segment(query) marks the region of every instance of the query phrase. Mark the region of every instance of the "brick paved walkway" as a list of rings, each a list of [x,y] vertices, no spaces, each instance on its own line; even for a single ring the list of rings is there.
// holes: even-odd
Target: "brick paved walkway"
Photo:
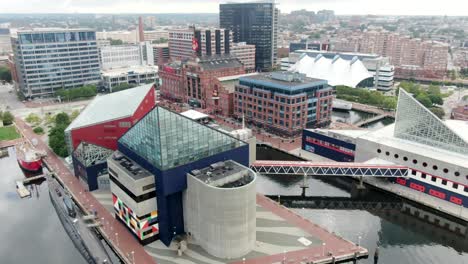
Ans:
[[[278,263],[284,261],[284,263],[302,263],[314,261],[314,263],[330,263],[331,259],[331,256],[323,256],[330,252],[337,260],[346,258],[350,260],[355,253],[356,252],[362,255],[367,255],[368,251],[362,247],[358,247],[353,243],[343,239],[331,233],[297,214],[285,207],[280,205],[276,202],[266,197],[261,194],[257,194],[257,204],[270,211],[294,225],[302,229],[313,236],[318,238],[325,243],[325,246],[311,247],[307,249],[268,256],[245,260],[246,261],[233,262],[236,264],[243,264]]]
[[[46,144],[42,140],[38,139],[38,144],[36,148],[47,153],[47,156],[44,160],[57,175],[67,187],[77,201],[84,206],[87,211],[96,211],[99,218],[103,225],[100,229],[101,233],[103,233],[107,240],[117,247],[121,255],[126,256],[133,251],[134,253],[135,263],[142,264],[151,264],[156,263],[152,257],[148,255],[144,249],[125,227],[114,218],[112,214],[107,211],[95,198],[91,193],[87,192],[77,178],[71,173],[62,160],[58,158]],[[16,123],[22,134],[29,139],[36,137],[31,128],[25,122],[18,118],[16,118]],[[131,263],[132,256],[130,259],[127,263]]]

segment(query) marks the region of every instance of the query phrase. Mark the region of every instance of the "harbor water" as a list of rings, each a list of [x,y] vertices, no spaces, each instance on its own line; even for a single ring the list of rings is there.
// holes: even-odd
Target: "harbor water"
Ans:
[[[468,236],[454,233],[402,212],[398,209],[383,210],[371,209],[334,208],[326,209],[294,208],[297,213],[343,237],[369,249],[370,255],[369,259],[361,259],[357,263],[374,263],[373,255],[377,246],[379,246],[379,263],[391,264],[436,263],[468,263]],[[85,262],[64,230],[50,201],[46,182],[31,186],[32,198],[20,199],[15,190],[15,182],[24,176],[18,165],[12,148],[9,148],[9,156],[0,159],[0,173],[1,177],[0,190],[0,211],[4,221],[0,230],[4,237],[4,242],[0,244],[1,263],[16,264],[30,263],[71,264],[84,264]],[[341,178],[329,179],[308,177],[307,182],[308,186],[307,195],[315,197],[319,200],[325,197],[336,197],[349,198],[354,196],[356,192],[352,181]],[[257,184],[258,192],[269,195],[301,195],[300,184],[304,182],[302,176],[268,176],[260,175]],[[287,155],[268,148],[258,147],[258,159],[292,159]],[[371,195],[372,199],[402,201],[398,197],[376,191],[369,191],[365,196]],[[412,206],[424,211],[429,209],[408,202]],[[461,225],[468,227],[468,223],[461,222],[448,218]]]
[[[361,121],[374,117],[375,115],[370,113],[353,110],[346,111],[344,110],[334,110],[332,113],[332,120],[333,122],[337,122],[351,124],[355,124]],[[390,124],[394,122],[395,121],[391,118],[388,118],[388,117],[364,126],[365,127],[369,129],[378,129]]]
[[[379,256],[378,263],[392,264],[443,263],[457,264],[468,263],[468,231],[463,235],[457,234],[411,215],[403,212],[399,209],[381,210],[374,208],[359,210],[344,207],[336,208],[331,207],[330,209],[318,209],[298,208],[294,209],[297,213],[309,219],[313,222],[345,238],[361,245],[368,249],[370,254],[368,259],[362,259],[357,263],[374,263],[374,251],[379,246]],[[327,178],[308,177],[306,181],[308,188],[306,194],[320,200],[326,197],[338,197],[349,198],[356,195],[357,188],[352,180],[337,177]],[[259,175],[257,183],[258,192],[268,195],[302,195],[300,186],[303,182],[303,176],[271,176]],[[422,212],[428,212],[457,225],[468,228],[468,223],[436,212],[412,202],[403,200],[393,195],[370,189],[364,194],[364,198],[371,196],[368,200],[385,201],[393,201],[410,206]],[[257,159],[286,160],[294,160],[291,156],[267,147],[257,147]]]
[[[25,177],[22,171],[18,166],[13,148],[8,148],[9,156],[0,158],[0,214],[3,223],[0,227],[0,234],[2,234],[2,241],[0,244],[0,263],[9,264],[42,263],[57,264],[84,264],[86,263],[81,255],[75,248],[72,242],[63,228],[54,208],[51,203],[46,182],[39,183],[26,186],[31,192],[31,197],[21,199],[16,192],[15,187],[15,182]]]

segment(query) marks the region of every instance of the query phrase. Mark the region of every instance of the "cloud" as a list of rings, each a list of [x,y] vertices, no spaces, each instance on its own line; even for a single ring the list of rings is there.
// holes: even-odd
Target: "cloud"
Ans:
[[[219,9],[219,3],[228,1],[225,0],[150,0],[47,0],[0,0],[1,13],[105,13],[217,13]],[[282,12],[288,13],[293,10],[304,9],[315,11],[322,9],[329,9],[334,10],[338,14],[388,14],[411,15],[466,15],[466,12],[464,0],[429,1],[425,0],[394,0],[389,2],[388,0],[277,0],[278,6]]]

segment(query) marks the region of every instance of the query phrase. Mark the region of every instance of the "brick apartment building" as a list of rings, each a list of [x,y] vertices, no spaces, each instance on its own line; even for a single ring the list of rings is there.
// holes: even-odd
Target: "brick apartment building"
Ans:
[[[161,97],[180,102],[187,103],[195,107],[199,107],[210,113],[218,113],[227,116],[232,112],[233,93],[225,88],[217,78],[228,76],[240,75],[245,73],[244,67],[238,59],[232,56],[226,55],[218,56],[207,56],[189,60],[182,62],[174,62],[164,65],[159,73],[162,83],[160,90]]]
[[[276,133],[283,134],[288,136],[300,134],[305,127],[317,127],[327,124],[331,118],[332,90],[326,80],[315,79],[306,77],[302,74],[291,72],[273,72],[247,76],[239,78],[239,84],[235,86],[234,103],[234,116],[240,118],[244,116],[246,120],[253,123],[259,127],[263,127]]]
[[[419,77],[430,78],[444,78],[447,69],[448,59],[448,45],[446,44],[434,41],[424,41],[420,39],[385,31],[371,31],[341,38],[339,38],[333,42],[333,50],[338,51],[369,53],[374,53],[390,58],[390,63],[395,66],[395,76],[405,78]]]

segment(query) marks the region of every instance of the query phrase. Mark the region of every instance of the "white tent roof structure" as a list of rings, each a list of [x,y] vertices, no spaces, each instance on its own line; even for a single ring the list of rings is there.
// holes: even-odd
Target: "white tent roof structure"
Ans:
[[[291,66],[289,71],[294,71],[305,74],[307,77],[327,80],[331,86],[343,85],[355,88],[363,80],[374,77],[373,76],[356,56],[351,60],[347,60],[343,59],[338,55],[332,59],[326,58],[321,55],[313,58],[304,54],[297,63]]]
[[[189,118],[193,120],[198,120],[209,117],[209,116],[203,113],[202,113],[192,109],[181,113],[180,114]]]

